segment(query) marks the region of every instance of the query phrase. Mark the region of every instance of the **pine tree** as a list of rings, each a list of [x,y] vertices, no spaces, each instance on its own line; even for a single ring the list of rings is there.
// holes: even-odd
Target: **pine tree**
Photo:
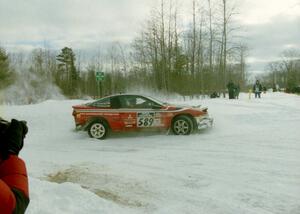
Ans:
[[[77,71],[76,72],[75,61],[75,54],[74,54],[72,49],[67,47],[66,47],[61,50],[61,52],[56,58],[59,63],[58,64],[58,69],[56,77],[56,82],[58,86],[62,89],[65,94],[65,95],[72,96],[76,95],[78,92],[78,87],[79,75]]]
[[[2,89],[6,87],[12,83],[14,78],[13,72],[10,69],[9,58],[4,49],[0,47],[0,89]]]

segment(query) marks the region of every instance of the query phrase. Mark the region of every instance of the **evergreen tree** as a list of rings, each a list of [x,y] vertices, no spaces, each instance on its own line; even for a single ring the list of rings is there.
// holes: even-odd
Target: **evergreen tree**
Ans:
[[[57,85],[61,88],[65,95],[72,96],[76,95],[78,92],[78,87],[79,75],[77,71],[76,72],[75,61],[75,54],[74,54],[72,49],[67,47],[64,47],[61,51],[61,52],[56,58],[59,63],[58,64],[58,70],[55,78]]]
[[[10,65],[8,55],[7,55],[5,50],[4,49],[0,47],[0,89],[2,89],[6,87],[13,82],[13,74],[10,69]]]

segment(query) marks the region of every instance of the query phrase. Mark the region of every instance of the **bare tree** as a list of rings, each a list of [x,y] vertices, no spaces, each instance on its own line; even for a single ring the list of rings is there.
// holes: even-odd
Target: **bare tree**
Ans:
[[[208,8],[209,24],[209,53],[208,51],[209,57],[209,70],[212,71],[213,71],[213,58],[212,60],[213,54],[213,41],[214,37],[213,37],[212,20],[212,11],[211,0],[208,0]]]

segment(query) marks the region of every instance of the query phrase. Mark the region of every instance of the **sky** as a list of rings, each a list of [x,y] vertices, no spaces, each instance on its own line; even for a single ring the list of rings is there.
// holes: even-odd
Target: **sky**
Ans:
[[[141,29],[144,22],[148,17],[152,8],[157,4],[159,0],[25,0],[0,0],[0,45],[9,51],[30,50],[40,47],[46,47],[57,49],[67,46],[77,49],[89,49],[98,46],[103,43],[115,41],[130,43]],[[238,13],[235,17],[236,21],[242,26],[244,41],[249,46],[249,51],[247,61],[250,65],[249,70],[253,72],[261,72],[265,68],[267,62],[276,59],[285,48],[300,48],[300,0],[234,0]],[[190,16],[191,0],[181,0],[180,3],[182,11],[181,17],[184,19]]]

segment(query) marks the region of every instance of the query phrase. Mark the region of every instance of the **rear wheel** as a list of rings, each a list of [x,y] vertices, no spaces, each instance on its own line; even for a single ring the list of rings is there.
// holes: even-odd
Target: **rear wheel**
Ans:
[[[107,125],[102,121],[96,121],[94,122],[89,126],[88,133],[90,137],[98,139],[105,139],[106,135],[107,135],[108,129]]]
[[[188,117],[183,115],[181,116],[176,117],[172,123],[172,130],[174,134],[179,135],[188,135],[192,132],[193,128],[193,123],[191,119]]]

